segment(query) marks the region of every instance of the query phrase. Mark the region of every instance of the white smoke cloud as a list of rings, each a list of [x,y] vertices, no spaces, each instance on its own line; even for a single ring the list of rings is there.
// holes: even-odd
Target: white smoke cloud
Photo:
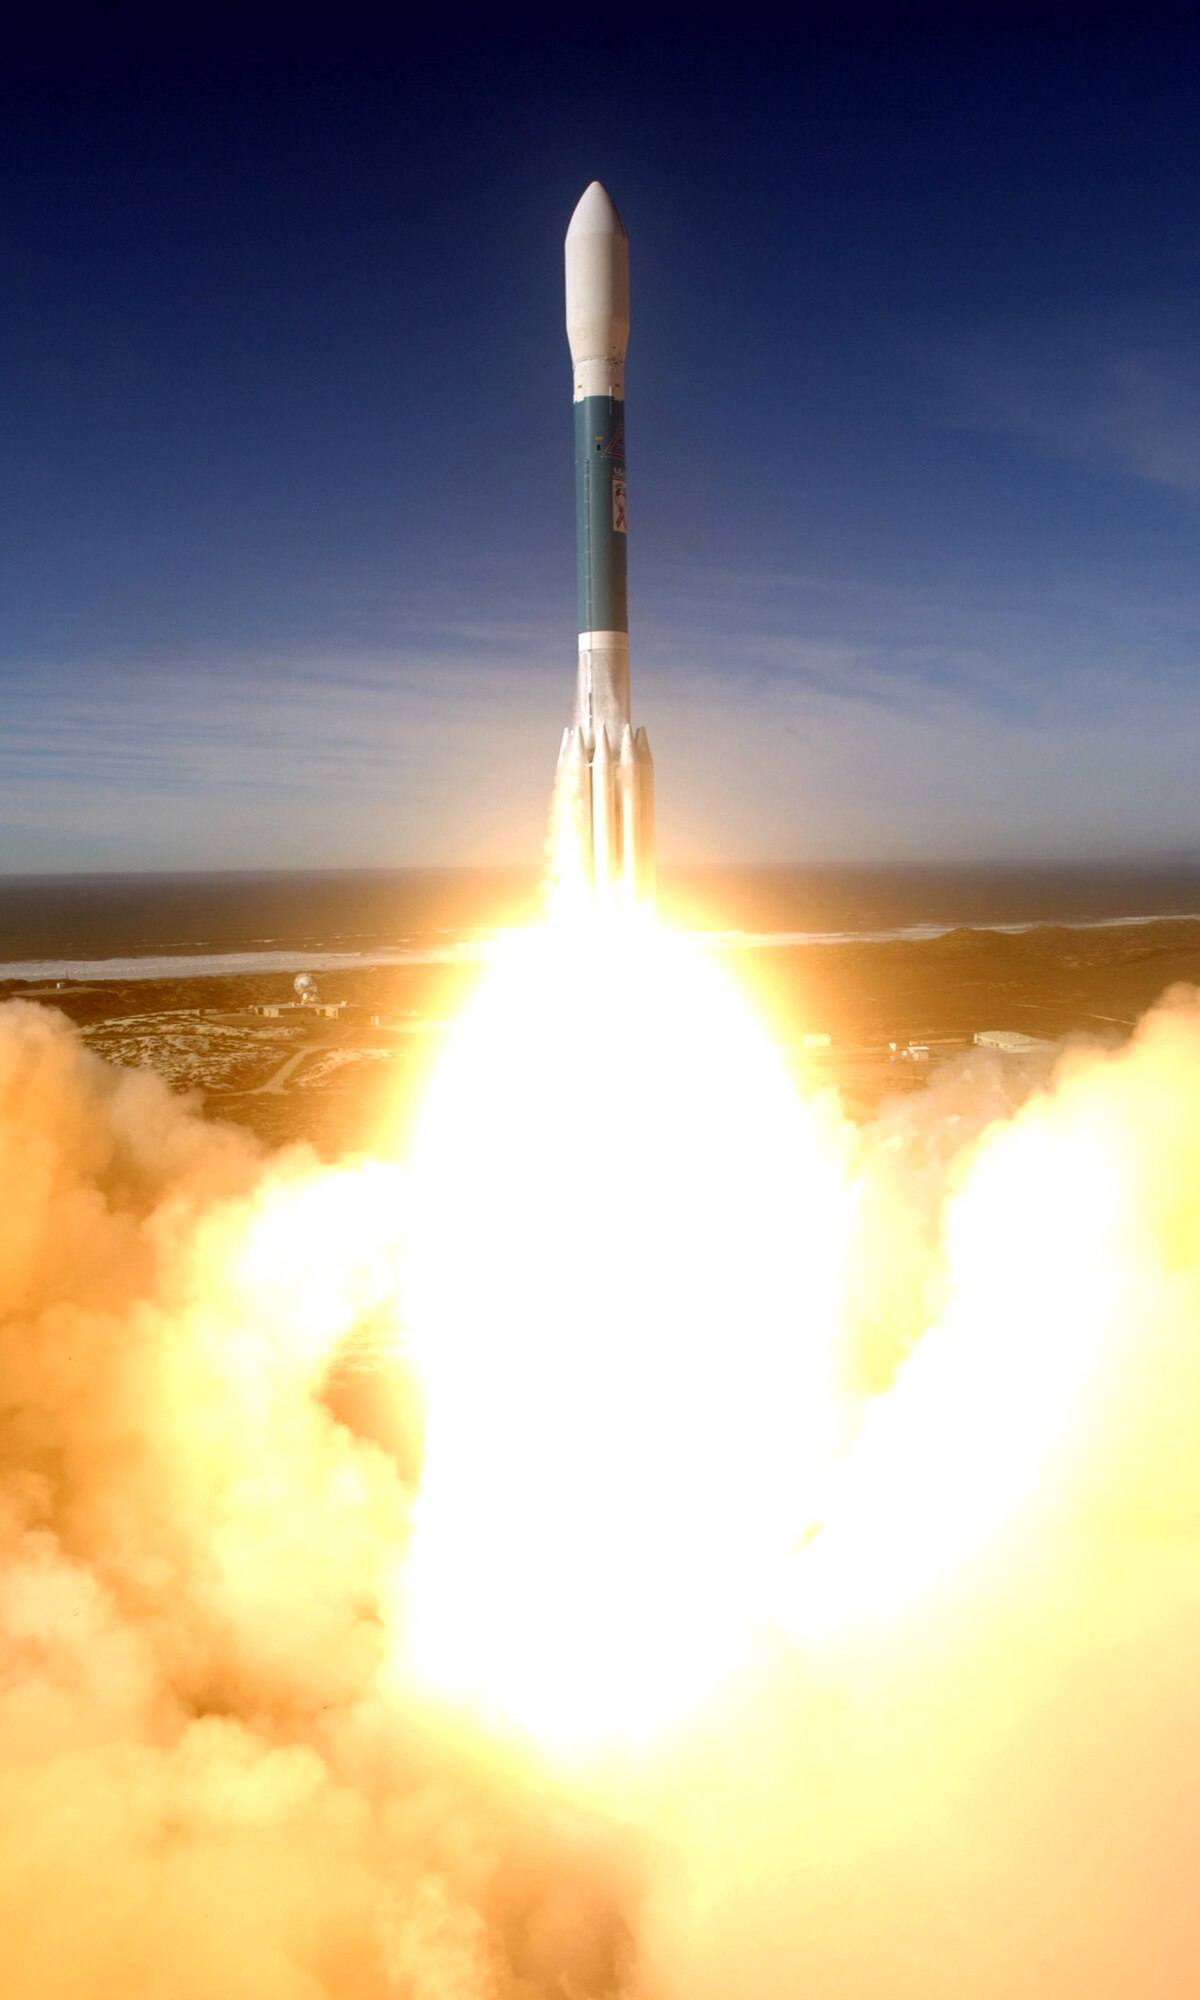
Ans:
[[[323,1168],[303,1147],[270,1157],[242,1133],[204,1123],[149,1075],[106,1069],[58,1015],[16,1002],[0,1010],[0,1913],[5,1999],[440,2000],[693,2000],[1040,1995],[1189,1996],[1200,1981],[1200,1925],[1190,1872],[1200,1825],[1200,1731],[1193,1686],[1200,1636],[1200,1001],[1177,992],[1120,1052],[1076,1050],[1014,1091],[1000,1068],[980,1064],[889,1111],[857,1141],[858,1204],[843,1372],[862,1409],[818,1531],[797,1559],[793,1613],[715,1703],[645,1761],[585,1786],[483,1737],[406,1684],[394,1577],[406,1543],[419,1416],[402,1362],[346,1383],[339,1357],[384,1348],[403,1324],[405,1185],[396,1165],[366,1158]]]
[[[375,1161],[324,1169],[302,1148],[268,1159],[246,1135],[202,1123],[150,1074],[112,1071],[87,1054],[60,1016],[16,1002],[0,1014],[2,1566],[0,1570],[0,1885],[6,1996],[195,1996],[522,1995],[556,1991],[578,1961],[596,1993],[619,1931],[598,1862],[555,1834],[544,1792],[402,1694],[378,1692],[392,1569],[404,1542],[409,1490],[386,1452],[334,1419],[324,1385],[343,1344],[397,1321],[399,1173]],[[532,1827],[547,1853],[507,1883]],[[404,1394],[395,1370],[378,1395]]]

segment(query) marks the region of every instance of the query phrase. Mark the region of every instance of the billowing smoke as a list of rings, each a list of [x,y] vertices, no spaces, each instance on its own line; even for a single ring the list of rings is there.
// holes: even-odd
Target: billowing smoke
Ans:
[[[763,1641],[704,1710],[618,1769],[573,1775],[474,1728],[406,1672],[402,1572],[419,1466],[420,1409],[404,1363],[405,1188],[400,1168],[374,1159],[323,1167],[302,1148],[269,1157],[244,1135],[201,1121],[150,1075],[106,1069],[56,1014],[17,1002],[0,1010],[0,1927],[5,2000],[380,2000],[731,2000],[1066,1996],[1191,1995],[1200,1985],[1200,1913],[1191,1876],[1200,1822],[1200,1452],[1200,1004],[1182,991],[1154,1011],[1125,1051],[1075,1050],[1015,1093],[995,1066],[967,1069],[838,1142],[856,1190],[839,1359],[850,1436]]]
[[[0,1583],[0,1894],[6,2000],[90,1995],[289,2000],[393,1994],[431,2000],[614,1989],[627,1949],[614,1884],[622,1875],[605,1830],[407,1694],[388,1662],[393,1568],[404,1547],[409,1491],[395,1458],[339,1423],[330,1371],[348,1340],[372,1342],[397,1317],[397,1223],[404,1211],[395,1168],[365,1161],[330,1171],[300,1149],[268,1160],[244,1135],[200,1122],[147,1073],[118,1073],[88,1056],[61,1017],[17,1003],[0,1014],[2,1572]]]

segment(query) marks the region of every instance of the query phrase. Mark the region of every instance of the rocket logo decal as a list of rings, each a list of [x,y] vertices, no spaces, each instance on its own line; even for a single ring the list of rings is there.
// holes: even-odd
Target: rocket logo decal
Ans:
[[[612,484],[612,508],[614,532],[623,534],[627,532],[626,512],[626,487],[624,477],[615,473]]]
[[[599,455],[604,458],[623,461],[625,455],[623,422],[616,429],[612,437],[606,445],[601,444],[599,436],[597,440]]]

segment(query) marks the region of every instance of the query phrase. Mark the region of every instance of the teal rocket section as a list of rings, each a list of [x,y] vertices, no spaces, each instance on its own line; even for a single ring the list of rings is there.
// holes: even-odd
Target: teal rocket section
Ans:
[[[628,631],[625,512],[626,502],[623,402],[610,396],[590,396],[575,403],[578,612],[580,631]]]

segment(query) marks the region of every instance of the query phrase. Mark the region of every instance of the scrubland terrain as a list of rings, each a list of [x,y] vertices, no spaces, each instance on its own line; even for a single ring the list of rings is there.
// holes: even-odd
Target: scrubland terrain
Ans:
[[[852,1113],[868,1114],[884,1094],[921,1087],[942,1060],[965,1048],[980,1029],[1013,1029],[1052,1041],[1076,1034],[1103,1041],[1123,1040],[1139,1014],[1174,982],[1200,983],[1200,921],[1176,919],[1089,928],[1042,927],[1018,933],[961,929],[924,941],[855,942],[722,951],[720,961],[752,998],[800,1076],[837,1087]],[[28,996],[58,1008],[79,1024],[96,1053],[119,1066],[153,1068],[177,1091],[199,1093],[207,1114],[247,1126],[274,1144],[305,1137],[327,1156],[401,1138],[443,1034],[482,972],[478,963],[366,967],[322,976],[321,1000],[347,1004],[337,1021],[296,1010],[273,1020],[250,1012],[253,1005],[291,999],[290,980],[272,975],[42,985],[0,981],[0,997]],[[898,1053],[912,1043],[929,1048],[928,1060],[914,1061]],[[804,1035],[829,1035],[829,1049],[804,1050]]]

